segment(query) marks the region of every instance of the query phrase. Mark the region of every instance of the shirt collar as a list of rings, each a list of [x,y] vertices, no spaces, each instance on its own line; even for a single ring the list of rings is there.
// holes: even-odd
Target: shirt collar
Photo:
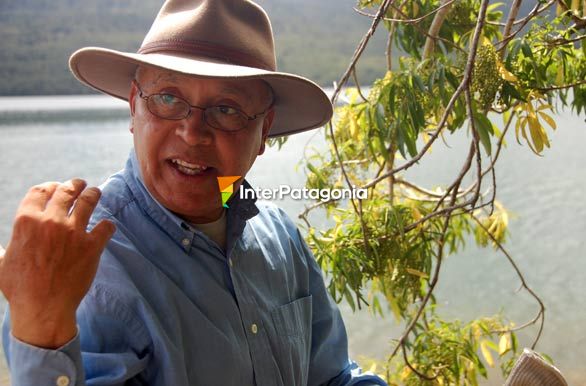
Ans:
[[[124,173],[124,178],[129,187],[141,208],[164,230],[179,244],[187,251],[190,247],[193,240],[193,233],[187,223],[178,216],[167,209],[153,197],[144,184],[142,175],[135,151],[136,150],[132,149],[129,156]],[[255,203],[257,199],[254,195],[251,197],[246,196],[241,199],[238,189],[227,203],[229,207],[226,214],[227,218],[226,253],[229,255],[236,242],[242,233],[246,225],[247,220],[257,215],[259,211]],[[244,179],[240,189],[253,190],[249,183]]]

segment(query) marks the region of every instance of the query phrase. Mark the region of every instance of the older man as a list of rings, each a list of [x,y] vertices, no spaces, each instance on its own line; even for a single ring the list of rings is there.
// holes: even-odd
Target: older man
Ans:
[[[73,55],[69,64],[77,78],[96,89],[129,101],[134,148],[124,169],[98,188],[87,188],[80,178],[61,183],[48,183],[31,188],[17,211],[13,234],[0,263],[0,286],[10,305],[3,329],[3,342],[14,386],[66,385],[239,385],[385,385],[379,377],[362,373],[347,357],[347,337],[339,312],[327,293],[317,264],[292,221],[277,207],[233,196],[225,209],[218,186],[218,176],[245,176],[259,154],[264,153],[266,137],[294,133],[323,125],[332,115],[332,107],[320,87],[297,75],[276,72],[271,26],[262,8],[246,0],[170,0],[165,3],[137,54],[97,48],[84,48]],[[234,190],[248,183],[240,178],[234,185]]]

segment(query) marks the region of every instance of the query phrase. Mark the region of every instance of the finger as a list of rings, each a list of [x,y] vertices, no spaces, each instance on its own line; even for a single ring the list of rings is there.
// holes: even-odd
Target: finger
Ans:
[[[25,212],[36,211],[34,212],[44,211],[47,204],[53,195],[56,189],[59,184],[58,182],[45,182],[45,183],[33,186],[29,190],[21,202],[16,212]]]
[[[102,251],[106,244],[116,231],[116,225],[111,221],[103,219],[91,230],[90,234],[96,242],[99,249]]]
[[[47,205],[45,212],[48,216],[56,218],[63,217],[67,217],[72,206],[79,195],[86,185],[84,180],[75,178],[59,185]]]
[[[76,201],[73,209],[70,215],[76,226],[84,229],[86,228],[92,213],[96,206],[98,202],[101,195],[101,191],[97,187],[93,187],[84,190],[79,196]]]

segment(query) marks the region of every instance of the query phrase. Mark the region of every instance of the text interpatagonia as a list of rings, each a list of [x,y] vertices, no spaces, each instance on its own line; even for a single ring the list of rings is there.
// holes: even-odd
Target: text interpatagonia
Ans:
[[[362,188],[325,189],[309,188],[305,187],[301,188],[293,188],[288,185],[280,185],[276,188],[244,188],[242,185],[239,190],[239,195],[241,199],[253,199],[254,197],[265,200],[282,200],[285,196],[289,196],[295,200],[319,200],[325,202],[332,200],[349,199],[368,199],[368,189]]]

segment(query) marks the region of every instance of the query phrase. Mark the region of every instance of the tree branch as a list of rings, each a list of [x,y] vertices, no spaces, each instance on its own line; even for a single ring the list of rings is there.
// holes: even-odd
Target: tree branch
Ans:
[[[509,36],[511,31],[519,10],[522,3],[522,0],[514,0],[511,6],[510,12],[503,32],[503,36]],[[501,62],[503,59],[505,54],[505,50],[504,49],[500,51],[500,56]]]
[[[429,58],[433,52],[435,41],[437,38],[442,25],[451,7],[453,0],[441,0],[441,5],[436,11],[436,13],[428,32],[428,36],[425,43],[422,56],[422,60],[425,60]]]
[[[380,21],[391,3],[392,3],[396,0],[384,0],[376,14],[371,25],[371,26],[367,32],[363,37],[356,49],[351,60],[350,64],[338,83],[331,98],[332,105],[335,105],[339,94],[342,88],[346,83],[349,77],[352,70],[355,66],[358,60],[362,54],[371,37],[373,36]]]

